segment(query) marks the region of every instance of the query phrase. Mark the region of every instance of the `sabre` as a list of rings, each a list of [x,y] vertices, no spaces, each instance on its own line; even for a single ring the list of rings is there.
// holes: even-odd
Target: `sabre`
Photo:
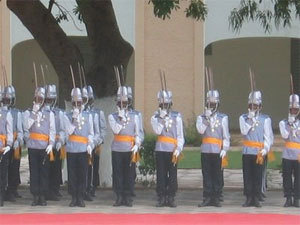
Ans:
[[[208,92],[211,90],[210,81],[208,68],[206,66],[205,71],[205,73],[207,85],[207,88]],[[208,107],[210,110],[210,101],[208,101]]]
[[[121,87],[121,84],[119,71],[117,66],[114,66],[114,68],[116,76],[117,83],[118,87]],[[123,109],[123,102],[122,101],[123,93],[122,92],[124,91],[121,90],[121,99],[120,103],[121,105],[121,109]]]
[[[44,88],[46,85],[45,77],[44,70],[42,64],[40,66],[41,68],[43,80]]]
[[[161,87],[162,91],[165,91],[163,80],[162,70],[160,69],[159,68],[160,75]],[[165,104],[165,100],[163,92],[162,93],[163,100],[163,104],[162,108],[164,109]]]
[[[74,91],[76,87],[75,82],[73,70],[71,65],[70,64],[70,68],[72,79],[73,85]],[[75,101],[76,109],[77,107],[77,101]]]
[[[83,88],[82,81],[81,67],[79,61],[78,64],[78,68],[80,81],[80,85],[81,89]]]

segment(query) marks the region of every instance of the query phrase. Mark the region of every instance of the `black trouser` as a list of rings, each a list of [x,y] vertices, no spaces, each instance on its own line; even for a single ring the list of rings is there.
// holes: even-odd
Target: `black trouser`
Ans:
[[[7,191],[11,193],[16,191],[21,181],[20,180],[20,171],[19,173],[20,165],[20,159],[14,159],[14,153],[15,149],[10,149],[12,150],[7,153],[8,155],[8,184]],[[19,151],[20,151],[20,158],[21,156],[21,149],[19,148],[16,150]]]
[[[51,162],[50,162],[49,181],[49,187],[51,194],[55,194],[59,192],[60,188],[60,186],[62,183],[62,161],[60,158],[60,151],[53,150],[54,158],[55,160]]]
[[[134,188],[136,177],[136,163],[131,163],[130,168],[131,173],[131,177],[132,183],[131,182],[132,187],[132,189],[131,187],[132,193],[130,194],[134,195]]]
[[[294,196],[295,199],[300,199],[300,162],[299,164],[298,160],[294,160],[282,159],[282,169],[284,196],[285,197],[290,197]]]
[[[177,180],[177,164],[174,165],[172,162],[172,158],[173,152],[168,152],[156,151],[155,155],[156,159],[156,166],[157,182],[156,191],[158,196],[160,197],[167,196],[174,197],[176,193],[178,187]]]
[[[255,155],[243,154],[242,160],[243,162],[243,170],[244,190],[244,194],[248,197],[259,197],[261,193],[262,181],[262,170],[263,166],[259,164],[256,163],[257,156]]]
[[[8,153],[5,155],[4,156],[2,152],[0,155],[0,161],[1,159],[0,164],[0,195],[3,195],[5,190],[7,186],[8,167],[8,155],[7,155]]]
[[[112,151],[112,159],[113,179],[113,189],[115,193],[119,196],[126,197],[130,196],[133,191],[134,185],[132,185],[133,182],[131,174],[131,152],[120,152]]]
[[[87,186],[86,190],[87,192],[91,192],[93,188],[97,187],[99,184],[99,171],[98,173],[99,167],[99,157],[95,152],[95,148],[92,152],[92,164],[90,165],[88,165],[87,178]]]
[[[68,151],[67,155],[68,183],[68,187],[69,193],[73,196],[78,198],[82,198],[86,190],[86,184],[87,180],[86,179],[88,164],[88,155],[86,152],[80,153],[69,153]]]
[[[45,149],[30,149],[29,147],[28,151],[29,157],[30,179],[30,190],[33,195],[44,196],[48,193],[49,185],[49,157],[46,152]]]
[[[222,191],[223,183],[222,175],[221,162],[221,158],[219,154],[211,153],[201,153],[202,174],[203,176],[203,197],[218,198],[219,198]]]
[[[261,192],[264,193],[266,192],[267,188],[267,168],[268,160],[268,156],[264,157],[264,162],[262,166],[262,183]]]
[[[94,188],[98,187],[100,184],[99,170],[100,164],[100,158],[99,154],[101,153],[97,154],[95,150],[93,153],[93,178],[92,183]]]

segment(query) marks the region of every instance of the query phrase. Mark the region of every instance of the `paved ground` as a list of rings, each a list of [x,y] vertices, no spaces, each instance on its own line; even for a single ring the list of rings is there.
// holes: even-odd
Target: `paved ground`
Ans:
[[[0,208],[0,213],[81,213],[85,213],[89,212],[94,213],[202,213],[214,212],[223,213],[259,213],[300,214],[299,208],[286,208],[282,207],[284,200],[281,191],[269,191],[267,194],[267,198],[262,208],[256,208],[254,207],[244,208],[240,206],[244,202],[244,198],[240,189],[224,189],[224,202],[222,208],[210,207],[198,208],[197,206],[202,200],[201,194],[203,190],[179,190],[177,197],[178,208],[172,208],[167,207],[159,208],[155,208],[156,198],[154,189],[140,189],[136,190],[136,197],[132,208],[121,206],[123,207],[112,207],[114,196],[111,190],[105,189],[107,190],[101,189],[97,191],[97,196],[93,202],[86,202],[86,208],[80,208],[77,207],[73,208],[67,207],[70,201],[70,197],[66,192],[65,187],[62,192],[64,197],[58,202],[48,201],[48,206],[43,207],[39,206],[35,207],[30,206],[32,198],[27,188],[22,187],[20,191],[23,197],[23,198],[14,203],[6,202],[4,207]]]

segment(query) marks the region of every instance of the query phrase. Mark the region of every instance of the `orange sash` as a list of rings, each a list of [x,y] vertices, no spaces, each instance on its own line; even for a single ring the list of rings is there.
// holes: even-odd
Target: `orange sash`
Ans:
[[[44,141],[48,142],[49,140],[49,135],[38,133],[30,133],[30,138],[36,140],[40,141]]]
[[[69,137],[69,141],[83,143],[83,144],[87,144],[88,142],[88,138],[86,137],[75,135],[70,135]]]
[[[222,146],[223,140],[217,138],[209,137],[205,137],[202,139],[202,143],[207,144],[214,144],[218,145],[221,150]]]
[[[260,142],[257,142],[248,140],[244,140],[243,143],[244,146],[249,147],[261,149],[265,148],[264,147],[264,143]]]
[[[130,142],[132,147],[134,146],[135,140],[134,136],[122,135],[114,135],[114,141],[123,142]]]

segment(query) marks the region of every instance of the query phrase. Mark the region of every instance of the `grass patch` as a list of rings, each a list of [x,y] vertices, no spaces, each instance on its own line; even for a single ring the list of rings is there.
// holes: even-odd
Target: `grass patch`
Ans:
[[[198,151],[191,151],[185,150],[187,151],[183,151],[184,157],[179,163],[178,168],[181,169],[200,169],[201,167],[201,157],[200,150]],[[240,151],[234,151],[230,152],[230,151],[226,154],[228,154],[229,162],[228,169],[241,169],[242,167],[242,152]],[[274,152],[276,158],[275,161],[271,162],[268,163],[268,168],[273,169],[281,169],[281,152]]]

